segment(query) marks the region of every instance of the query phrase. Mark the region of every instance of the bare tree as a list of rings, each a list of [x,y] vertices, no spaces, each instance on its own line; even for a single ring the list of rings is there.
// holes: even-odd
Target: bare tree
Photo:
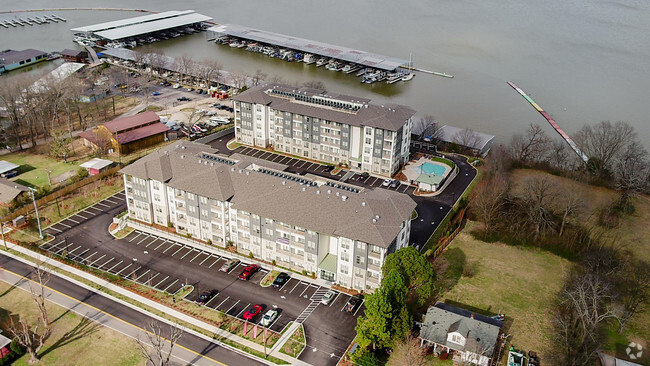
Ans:
[[[622,273],[618,276],[620,281],[617,283],[618,295],[618,301],[615,308],[616,318],[619,324],[618,333],[621,334],[630,319],[637,314],[644,312],[647,306],[650,302],[650,265],[643,261],[636,260],[624,266]]]
[[[510,148],[513,159],[522,162],[540,161],[545,158],[551,141],[539,124],[531,124],[524,135],[516,134],[511,137]]]
[[[145,328],[146,339],[142,340],[139,336],[136,341],[141,354],[149,362],[153,365],[161,366],[165,366],[169,365],[172,352],[175,345],[183,335],[183,329],[177,325],[169,325],[169,335],[166,339],[161,333],[161,327],[159,323],[155,321],[151,321]]]
[[[26,319],[20,316],[16,322],[14,318],[10,318],[9,331],[30,354],[29,364],[37,363],[40,359],[38,354],[51,334],[51,327],[46,306],[46,300],[45,287],[49,279],[49,273],[44,270],[39,264],[34,269],[34,274],[38,283],[38,287],[34,288],[30,283],[30,293],[39,310],[39,315],[36,323],[31,323]]]
[[[611,168],[611,165],[617,154],[623,150],[625,146],[636,139],[636,134],[632,126],[625,122],[621,121],[614,123],[607,121],[602,121],[594,126],[586,125],[581,128],[576,134],[574,139],[577,144],[590,158],[590,164],[592,164],[596,174],[603,176],[608,174]]]
[[[187,75],[194,71],[194,67],[195,63],[190,55],[184,54],[179,58],[175,59],[174,68],[177,72],[181,74],[181,82],[185,81]]]
[[[585,207],[585,198],[582,190],[576,184],[564,184],[564,186],[559,189],[558,196],[560,199],[558,201],[562,218],[559,232],[559,236],[562,236],[568,219],[573,216],[578,215]]]
[[[522,209],[526,213],[528,222],[534,227],[535,233],[535,237],[545,233],[554,226],[551,206],[557,195],[552,182],[548,176],[539,176],[527,179],[523,184]]]
[[[231,72],[230,75],[233,85],[237,90],[242,89],[245,85],[246,87],[246,83],[249,78],[248,74],[242,71],[239,71],[235,72]]]
[[[650,164],[647,159],[648,154],[644,147],[638,141],[633,141],[624,147],[615,159],[614,164],[614,174],[616,182],[616,188],[620,191],[619,206],[629,212],[631,208],[630,200],[633,196],[647,188],[649,183],[648,179],[650,172]]]
[[[322,81],[318,80],[311,80],[303,83],[302,86],[307,88],[319,90],[325,92],[327,92],[325,85]]]
[[[477,132],[467,128],[457,132],[452,138],[452,142],[457,144],[465,148],[470,151],[476,150],[479,148],[479,144],[481,140],[480,136]]]
[[[435,120],[434,116],[430,115],[426,115],[414,120],[413,123],[412,131],[417,135],[419,140],[426,138],[430,139],[432,142],[436,143],[440,140],[442,133],[439,124]]]
[[[508,179],[503,174],[488,174],[486,178],[479,183],[472,194],[472,198],[470,201],[470,206],[473,211],[480,219],[483,223],[487,232],[493,231],[493,226],[498,220],[500,211],[506,203],[506,199],[509,193],[510,188]]]
[[[200,66],[200,70],[201,77],[207,88],[214,82],[219,83],[221,76],[222,65],[216,60],[212,59],[205,59]]]
[[[416,338],[409,334],[404,341],[398,341],[394,348],[386,365],[389,366],[424,366],[430,364],[426,357],[426,353],[424,349],[420,347],[420,343],[417,338]]]

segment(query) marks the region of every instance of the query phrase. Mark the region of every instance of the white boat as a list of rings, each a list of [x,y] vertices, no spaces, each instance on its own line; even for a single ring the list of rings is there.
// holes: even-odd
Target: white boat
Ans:
[[[402,81],[408,81],[412,79],[415,75],[415,73],[409,73],[407,74],[402,77]]]
[[[386,76],[386,81],[388,84],[392,84],[396,82],[401,81],[404,75],[404,74],[400,72],[395,72],[397,73],[391,73]]]
[[[327,64],[326,69],[333,71],[340,71],[342,67],[342,65],[340,62],[336,61],[330,61],[328,65]]]
[[[316,67],[319,67],[324,65],[328,62],[326,58],[320,58],[316,63]]]
[[[316,62],[316,57],[312,54],[305,53],[303,58],[303,62],[308,65]]]

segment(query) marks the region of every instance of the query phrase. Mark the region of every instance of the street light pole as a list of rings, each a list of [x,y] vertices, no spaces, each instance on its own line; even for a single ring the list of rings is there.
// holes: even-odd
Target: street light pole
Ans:
[[[39,231],[40,238],[43,239],[44,237],[42,231],[39,214],[38,211],[37,205],[35,200],[34,191],[36,190],[32,189],[34,188],[28,187],[32,196],[34,206],[36,215],[37,216],[37,220]]]

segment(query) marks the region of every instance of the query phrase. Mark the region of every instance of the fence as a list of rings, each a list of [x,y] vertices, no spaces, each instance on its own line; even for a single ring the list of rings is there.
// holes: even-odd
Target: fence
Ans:
[[[91,176],[78,181],[64,187],[37,200],[36,201],[37,206],[39,207],[71,192],[81,187],[102,179],[107,176],[113,175],[121,169],[120,165],[99,173],[99,174]],[[2,221],[10,221],[19,216],[26,215],[34,209],[32,201],[31,201],[0,219]]]
[[[467,208],[463,208],[459,213],[459,214],[454,221],[459,223],[458,227],[451,233],[447,236],[440,239],[436,248],[431,257],[431,261],[434,261],[447,247],[455,237],[462,229],[465,215]]]

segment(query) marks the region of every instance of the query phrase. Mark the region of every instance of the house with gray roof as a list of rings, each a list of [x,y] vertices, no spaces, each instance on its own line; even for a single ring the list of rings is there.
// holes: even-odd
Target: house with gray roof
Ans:
[[[375,104],[366,98],[342,95],[305,87],[299,88],[276,83],[267,83],[252,88],[234,97],[235,136],[238,142],[248,145],[274,149],[282,152],[329,163],[345,165],[355,170],[391,177],[402,165],[408,161],[412,120],[415,111],[408,106],[393,104]]]
[[[491,148],[495,136],[479,132],[469,129],[463,129],[456,127],[445,125],[440,128],[436,134],[436,138],[441,142],[448,144],[456,144],[468,150],[473,154],[477,156],[485,157]]]
[[[235,245],[238,252],[256,257],[299,272],[305,271],[325,280],[356,290],[371,291],[380,285],[382,264],[388,254],[407,245],[410,231],[410,216],[417,204],[407,195],[383,189],[367,189],[314,175],[299,175],[287,172],[287,166],[241,155],[223,156],[208,145],[184,141],[180,141],[155,151],[121,170],[124,176],[126,199],[130,218],[146,223],[172,227],[181,235],[187,235],[222,248],[230,244]]]
[[[0,178],[0,206],[8,207],[12,205],[15,199],[16,199],[25,193],[29,191],[29,188],[23,185],[14,182],[4,178]]]
[[[43,61],[47,60],[47,53],[45,52],[33,49],[28,49],[20,51],[8,49],[0,51],[0,74],[9,71],[34,64]]]
[[[438,303],[428,309],[421,327],[419,338],[422,346],[432,347],[435,354],[445,352],[453,354],[454,360],[466,364],[470,363],[481,366],[488,366],[494,354],[500,331],[503,325],[501,321],[444,303]]]

